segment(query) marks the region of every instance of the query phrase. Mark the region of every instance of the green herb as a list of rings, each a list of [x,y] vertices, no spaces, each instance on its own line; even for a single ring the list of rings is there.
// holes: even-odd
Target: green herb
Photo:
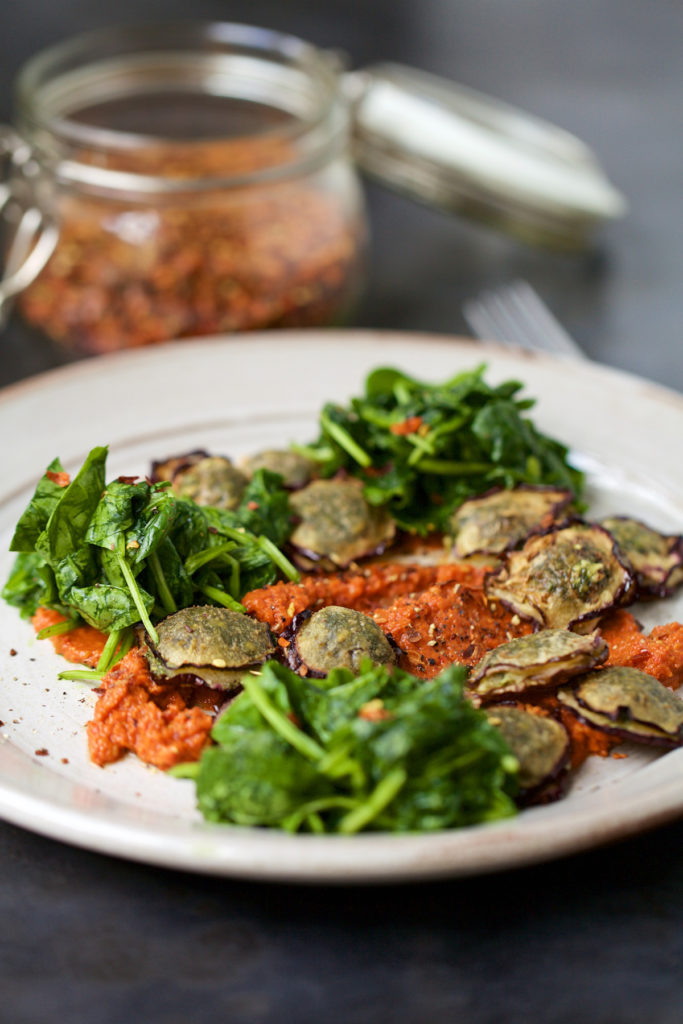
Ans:
[[[364,396],[352,399],[346,408],[327,403],[320,414],[320,435],[314,444],[296,448],[317,462],[321,473],[327,477],[343,469],[363,480],[365,497],[372,505],[386,505],[399,527],[424,534],[444,527],[453,510],[467,498],[497,486],[512,487],[518,484],[551,484],[569,488],[579,497],[582,487],[582,474],[570,465],[565,445],[540,433],[524,413],[535,403],[517,396],[523,385],[513,380],[492,387],[483,380],[484,365],[437,385],[423,383],[392,368],[378,368],[367,377]]]
[[[199,507],[188,499],[177,498],[166,485],[120,478],[105,485],[106,447],[92,449],[79,472],[67,486],[60,486],[54,477],[63,470],[59,460],[52,461],[16,527],[10,549],[19,553],[3,591],[3,598],[31,617],[40,605],[61,612],[72,626],[84,621],[112,636],[129,636],[123,632],[140,621],[154,638],[156,621],[180,608],[207,601],[243,610],[239,600],[248,590],[274,582],[282,575],[298,580],[298,573],[280,549],[292,527],[288,496],[277,475],[261,470],[254,475],[237,510],[231,511]],[[97,671],[103,671],[113,663],[119,642],[112,639]]]
[[[453,665],[427,683],[403,671],[365,664],[359,676],[337,668],[324,680],[307,680],[276,662],[268,662],[258,676],[245,676],[244,691],[217,720],[212,733],[215,745],[205,751],[198,765],[180,765],[172,774],[195,779],[199,807],[207,819],[219,822],[349,834],[365,829],[407,832],[456,827],[513,815],[517,765],[497,730],[463,695],[465,668]]]

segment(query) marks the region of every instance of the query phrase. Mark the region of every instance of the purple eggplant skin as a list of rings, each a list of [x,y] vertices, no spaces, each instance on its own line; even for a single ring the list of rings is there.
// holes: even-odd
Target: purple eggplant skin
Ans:
[[[299,672],[303,669],[306,676],[313,678],[325,678],[333,667],[345,667],[357,672],[363,659],[367,658],[375,664],[394,665],[400,652],[393,639],[385,634],[370,617],[352,609],[331,605],[315,610],[307,609],[295,616],[290,626],[282,631],[281,638],[289,642],[282,649],[285,661],[293,670]],[[311,637],[311,631],[317,632],[317,639]],[[317,658],[317,665],[312,662]]]
[[[641,521],[631,517],[614,515],[604,518],[601,523],[612,535],[628,561],[632,564],[635,574],[639,599],[670,598],[683,580],[683,536],[663,534]]]
[[[547,629],[509,641],[489,651],[473,669],[468,681],[468,687],[484,700],[499,700],[515,693],[555,689],[568,679],[579,674],[584,674],[606,660],[608,656],[608,646],[598,631],[588,634],[578,634],[569,630]]]
[[[150,479],[152,483],[171,481],[175,475],[202,460],[209,457],[209,452],[203,449],[198,449],[178,455],[151,462]]]
[[[618,737],[640,743],[672,749],[683,744],[683,701],[655,678],[635,668],[624,666],[612,666],[588,674],[574,681],[572,685],[559,689],[558,694],[559,701],[587,725]]]
[[[519,763],[519,791],[516,802],[524,806],[557,800],[563,795],[568,777],[571,754],[571,741],[567,729],[555,716],[548,714],[536,714],[515,703],[504,703],[486,708],[490,723],[498,728]]]
[[[300,490],[293,492],[290,501],[296,524],[289,539],[294,558],[301,567],[308,568],[307,561],[315,568],[330,571],[346,568],[360,559],[383,552],[395,539],[396,527],[386,509],[370,506],[363,496],[361,483],[357,480],[334,478],[329,480],[315,480]]]
[[[575,517],[569,509],[575,497],[570,490],[544,485],[521,484],[511,489],[497,486],[482,494],[464,501],[450,518],[450,526],[453,531],[453,553],[460,558],[480,554],[499,556],[520,546],[529,536],[568,524]],[[535,497],[539,508],[535,510],[528,507]]]
[[[484,588],[489,600],[497,600],[517,614],[534,622],[541,628],[562,628],[582,632],[591,631],[604,612],[633,602],[636,594],[635,575],[609,532],[601,526],[578,519],[566,526],[554,527],[547,532],[529,537],[520,550],[509,552],[501,567],[486,575]]]

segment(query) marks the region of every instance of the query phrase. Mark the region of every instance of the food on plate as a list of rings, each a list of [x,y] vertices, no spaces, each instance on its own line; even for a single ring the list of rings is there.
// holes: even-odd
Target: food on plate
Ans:
[[[150,666],[155,677],[167,678],[192,677],[213,688],[228,690],[239,689],[241,677],[245,672],[260,666],[275,650],[268,626],[230,608],[206,605],[186,608],[162,620],[156,627],[157,641],[145,636],[144,647]]]
[[[624,516],[611,516],[602,520],[602,524],[611,534],[635,571],[639,597],[654,596],[665,597],[671,594],[683,579],[683,537],[679,535],[666,535],[654,530],[638,520]]]
[[[569,733],[563,724],[550,715],[536,709],[528,710],[522,707],[499,704],[487,711],[488,720],[500,732],[518,763],[517,781],[519,786],[519,797],[526,802],[545,802],[555,798],[560,794],[568,776],[571,745]]]
[[[523,541],[532,533],[541,532],[555,524],[575,498],[572,491],[539,486],[520,485],[512,489],[498,488],[483,496],[466,500],[455,510],[448,523],[448,533],[453,539],[453,550],[456,557],[463,558],[476,554],[488,554],[499,555]]]
[[[106,478],[106,447],[94,448],[73,478],[54,459],[18,522],[11,545],[18,556],[2,594],[68,659],[86,666],[60,675],[95,683],[97,700],[87,734],[91,760],[102,767],[131,751],[147,763],[195,781],[199,807],[209,820],[319,832],[431,830],[483,822],[511,814],[517,807],[558,797],[588,754],[606,754],[625,738],[671,746],[682,743],[683,703],[672,691],[683,682],[683,625],[668,622],[646,635],[624,606],[639,595],[665,594],[682,579],[679,540],[615,516],[602,525],[580,519],[583,479],[560,442],[541,434],[526,414],[531,405],[514,380],[490,388],[480,368],[438,385],[427,385],[390,368],[370,373],[363,395],[346,406],[325,405],[317,441],[286,452],[267,450],[236,464],[201,449],[154,462],[151,476]]]
[[[538,691],[558,686],[569,678],[588,671],[607,659],[608,645],[597,631],[591,634],[583,635],[560,629],[546,629],[500,645],[485,655],[474,668],[468,680],[468,685],[479,697],[500,698],[510,694],[526,693],[531,690]]]
[[[551,485],[571,491],[577,499],[582,495],[583,475],[569,462],[567,446],[542,434],[526,414],[534,402],[519,396],[521,382],[509,380],[492,387],[483,379],[484,365],[438,384],[427,384],[392,368],[379,368],[368,374],[363,395],[352,399],[348,405],[325,404],[319,417],[320,435],[314,444],[295,447],[317,464],[319,475],[330,478],[341,471],[361,479],[364,494],[370,505],[385,507],[399,528],[424,535],[437,531],[448,533],[448,521],[462,501],[500,486],[511,488],[518,484]]]
[[[517,764],[501,734],[463,695],[464,667],[454,665],[426,683],[394,667],[364,665],[358,675],[346,669],[333,669],[325,681],[306,678],[272,660],[258,677],[245,676],[244,690],[218,719],[212,733],[214,744],[206,748],[200,761],[173,771],[195,779],[199,807],[210,821],[350,835],[366,828],[403,832],[452,828],[513,815]]]
[[[485,589],[489,598],[500,600],[520,615],[546,628],[573,629],[580,632],[591,631],[602,614],[610,608],[629,603],[635,596],[633,571],[620,553],[612,536],[603,528],[591,523],[577,522],[565,527],[555,528],[541,535],[529,537],[520,550],[508,553],[502,566],[486,578]]]
[[[628,739],[672,747],[680,744],[683,737],[683,701],[653,677],[633,667],[615,666],[591,673],[577,680],[572,687],[563,688],[558,692],[559,701],[589,723]]]
[[[340,667],[358,672],[366,660],[372,665],[393,665],[396,661],[396,652],[384,632],[368,615],[356,610],[340,606],[329,605],[314,612],[305,612],[295,618],[291,628],[278,642],[284,647],[289,664],[301,674],[320,678],[326,677],[333,668]]]
[[[361,483],[351,479],[317,480],[291,495],[290,505],[296,521],[288,540],[295,550],[298,564],[308,567],[318,564],[323,569],[343,568],[364,557],[382,553],[396,536],[396,526],[386,510],[370,505],[363,496]]]
[[[314,464],[302,454],[291,450],[268,449],[257,453],[243,460],[240,465],[243,472],[250,477],[259,469],[265,469],[280,476],[284,487],[295,490],[305,486],[310,480],[314,472]]]
[[[207,456],[175,472],[172,477],[172,488],[178,496],[191,499],[199,505],[227,509],[234,509],[238,507],[248,484],[248,479],[229,459],[219,456]]]

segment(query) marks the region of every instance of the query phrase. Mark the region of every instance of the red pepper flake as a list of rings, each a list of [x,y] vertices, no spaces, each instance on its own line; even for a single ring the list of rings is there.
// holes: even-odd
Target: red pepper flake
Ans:
[[[17,651],[16,649],[12,648],[11,648],[9,652],[9,655],[12,657],[16,656],[18,652]]]
[[[136,483],[139,478],[138,476],[129,476],[121,475],[117,477],[117,482],[124,484],[132,484]]]
[[[36,756],[42,756],[40,757],[48,756],[49,752],[47,748],[40,748],[34,751],[34,752]]]
[[[63,757],[60,759],[62,764],[69,764],[69,760],[67,757]]]
[[[64,471],[58,472],[47,470],[46,475],[49,479],[60,487],[67,487],[70,482],[70,474]]]
[[[279,637],[277,641],[278,645],[283,648],[286,648],[290,646],[290,641],[284,637]]]
[[[387,711],[384,706],[383,701],[379,698],[375,698],[362,705],[358,712],[358,717],[367,721],[376,722],[394,718],[391,712]]]
[[[301,721],[295,713],[290,711],[285,715],[293,724],[297,726],[297,728],[301,728]]]
[[[402,436],[417,433],[423,422],[421,417],[417,416],[411,416],[402,421],[390,425],[389,429],[391,433],[397,436]]]
[[[612,754],[612,758],[617,759],[623,759],[628,757],[629,756],[625,753],[621,752],[613,752]]]
[[[258,502],[252,500],[252,501],[247,502],[247,509],[253,511],[257,510],[260,506]]]

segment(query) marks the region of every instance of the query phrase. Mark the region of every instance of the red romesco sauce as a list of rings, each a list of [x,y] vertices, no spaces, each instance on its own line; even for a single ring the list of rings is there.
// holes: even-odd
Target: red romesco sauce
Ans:
[[[214,716],[192,703],[195,698],[191,688],[156,682],[150,674],[146,657],[137,649],[133,649],[104,678],[92,721],[87,724],[88,747],[91,760],[101,766],[117,760],[128,751],[132,751],[144,762],[165,770],[179,763],[197,760],[208,740]]]

